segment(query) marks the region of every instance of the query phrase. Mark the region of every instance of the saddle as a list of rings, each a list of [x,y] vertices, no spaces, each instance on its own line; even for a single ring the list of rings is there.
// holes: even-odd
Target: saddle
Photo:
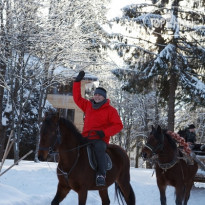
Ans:
[[[94,151],[91,145],[88,145],[87,148],[87,152],[90,166],[93,170],[97,171],[97,163]],[[106,153],[106,170],[111,170],[112,168],[112,161],[109,155]]]

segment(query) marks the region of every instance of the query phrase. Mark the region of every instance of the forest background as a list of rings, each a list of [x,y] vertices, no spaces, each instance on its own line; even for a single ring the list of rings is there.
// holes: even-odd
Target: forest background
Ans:
[[[139,157],[140,149],[148,134],[151,125],[160,125],[165,128],[175,131],[186,128],[189,124],[195,124],[197,131],[197,139],[200,144],[205,142],[205,29],[205,1],[169,0],[130,1],[122,10],[122,15],[112,18],[107,15],[112,2],[107,0],[0,0],[0,133],[0,160],[2,158],[6,142],[12,130],[14,131],[14,147],[9,156],[16,161],[31,149],[36,151],[29,158],[38,162],[36,154],[39,146],[39,132],[45,111],[50,108],[46,100],[49,88],[57,82],[68,82],[74,79],[65,79],[65,76],[54,76],[54,70],[60,66],[73,70],[77,73],[82,69],[90,72],[98,77],[100,85],[107,89],[109,98],[118,111],[124,124],[124,130],[112,138],[111,143],[117,143],[125,149],[133,161],[135,167],[139,166]],[[86,97],[90,98],[95,87],[86,91]]]

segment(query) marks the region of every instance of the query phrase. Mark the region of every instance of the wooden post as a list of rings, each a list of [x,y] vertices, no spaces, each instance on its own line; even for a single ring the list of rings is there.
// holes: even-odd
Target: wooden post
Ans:
[[[33,152],[33,150],[31,150],[21,158],[16,162],[8,168],[5,170],[3,171],[5,172],[0,173],[0,177],[1,176],[9,170],[14,166],[19,163],[19,162],[25,158]]]
[[[0,168],[0,173],[1,171],[1,170],[5,161],[6,157],[7,157],[10,150],[14,142],[14,139],[10,144],[11,138],[13,135],[13,130],[12,130],[9,137],[5,151],[3,156]]]

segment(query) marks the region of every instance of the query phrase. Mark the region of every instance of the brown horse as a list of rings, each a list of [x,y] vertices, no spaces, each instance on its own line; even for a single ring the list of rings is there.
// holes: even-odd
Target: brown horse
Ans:
[[[198,167],[196,162],[193,162],[193,164],[187,164],[185,160],[179,157],[179,151],[176,144],[172,137],[168,134],[166,130],[162,130],[159,125],[156,130],[153,126],[149,137],[148,138],[147,142],[142,151],[142,155],[144,159],[149,159],[155,155],[156,157],[155,165],[156,173],[157,183],[160,193],[161,205],[166,205],[166,197],[165,192],[168,185],[175,187],[176,197],[176,205],[187,205],[190,195],[190,191],[192,187],[195,175],[197,171]]]
[[[96,185],[95,181],[96,173],[89,165],[86,147],[91,141],[82,136],[73,124],[73,123],[63,118],[59,118],[57,114],[48,114],[44,120],[41,129],[41,134],[40,145],[38,154],[39,160],[45,161],[49,153],[57,151],[59,152],[59,160],[57,170],[58,181],[59,180],[56,194],[50,205],[57,205],[64,199],[71,189],[77,192],[78,194],[79,205],[86,205],[87,194],[88,190],[99,190],[99,192],[103,205],[109,205],[110,203],[108,192],[108,187],[115,182],[115,189],[118,200],[125,201],[127,205],[135,205],[135,196],[130,183],[130,168],[129,159],[125,151],[117,145],[108,145],[107,151],[112,161],[113,165],[111,170],[107,171],[106,180],[106,186],[100,187]]]

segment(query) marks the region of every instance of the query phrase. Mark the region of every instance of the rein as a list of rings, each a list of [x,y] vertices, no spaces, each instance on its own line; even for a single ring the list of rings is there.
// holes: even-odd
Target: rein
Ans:
[[[148,143],[145,144],[145,147],[149,149],[152,153],[154,155],[158,154],[156,153],[158,150],[162,150],[164,146],[163,141],[164,143],[164,136],[163,134],[163,138],[162,142],[158,143],[156,147],[154,147]]]
[[[162,150],[164,146],[162,142],[161,142],[155,147],[154,147],[148,143],[146,143],[145,147],[149,149],[153,154],[154,161],[156,162],[161,169],[165,172],[169,169],[175,166],[179,161],[178,157],[174,157],[174,158],[171,162],[167,163],[160,163],[158,159],[158,155],[156,158],[157,153],[155,153],[159,150]],[[180,143],[180,145],[184,147],[184,149],[188,154],[190,148],[189,148],[187,143],[185,142],[183,138],[182,138],[177,134],[173,132],[169,131],[165,132],[168,134],[178,142]],[[164,139],[164,134],[163,137]]]
[[[59,166],[56,168],[63,174],[56,174],[59,175],[63,175],[65,178],[67,182],[68,185],[68,180],[69,176],[77,164],[80,156],[80,152],[79,151],[80,151],[80,147],[76,147],[79,149],[77,149],[78,151],[77,155],[76,159],[74,163],[69,171],[70,172],[64,172],[63,169],[59,168]]]
[[[82,145],[80,145],[71,149],[62,150],[62,152],[70,152],[75,150],[78,149],[82,148],[90,144],[92,144],[92,142],[87,142],[89,143],[86,143]],[[59,153],[59,152],[58,151],[58,153]]]
[[[180,136],[180,135],[176,133],[171,131],[167,131],[166,133],[168,134],[180,144],[180,146],[183,146],[184,150],[187,154],[190,154],[191,153],[191,149],[189,148],[189,144],[185,142],[185,139],[181,137]],[[166,171],[174,166],[179,162],[179,158],[177,157],[175,157],[171,162],[167,163],[160,163],[157,159],[157,163],[159,167],[165,171]]]
[[[156,151],[158,151],[158,150],[163,148],[163,144],[161,143],[159,144],[155,147],[151,146],[150,144],[146,143],[145,147],[149,149],[153,154],[154,155],[156,155]]]
[[[68,180],[69,176],[77,164],[80,156],[80,149],[90,144],[92,144],[92,142],[89,142],[82,145],[79,145],[76,147],[70,149],[62,150],[60,151],[63,152],[71,152],[77,150],[77,156],[74,163],[69,171],[69,172],[62,171],[64,170],[58,166],[57,169],[62,173],[57,175],[63,175],[65,178],[68,184]],[[57,133],[57,137],[54,143],[54,144],[49,147],[39,147],[39,150],[43,150],[48,151],[48,155],[54,155],[59,154],[59,151],[54,151],[54,148],[57,144],[60,145],[62,141],[61,140],[61,136],[59,124],[58,124],[56,132]]]
[[[61,137],[59,125],[58,123],[56,134],[57,132],[57,137],[53,145],[49,147],[39,147],[39,150],[48,151],[49,156],[50,155],[54,154],[58,154],[59,152],[54,151],[54,147],[58,144],[59,146],[61,143]],[[82,145],[80,145],[76,147],[69,149],[63,150],[63,152],[69,152],[73,151],[77,149],[79,149],[90,144],[91,144],[91,142],[87,142],[89,143],[86,143]]]

